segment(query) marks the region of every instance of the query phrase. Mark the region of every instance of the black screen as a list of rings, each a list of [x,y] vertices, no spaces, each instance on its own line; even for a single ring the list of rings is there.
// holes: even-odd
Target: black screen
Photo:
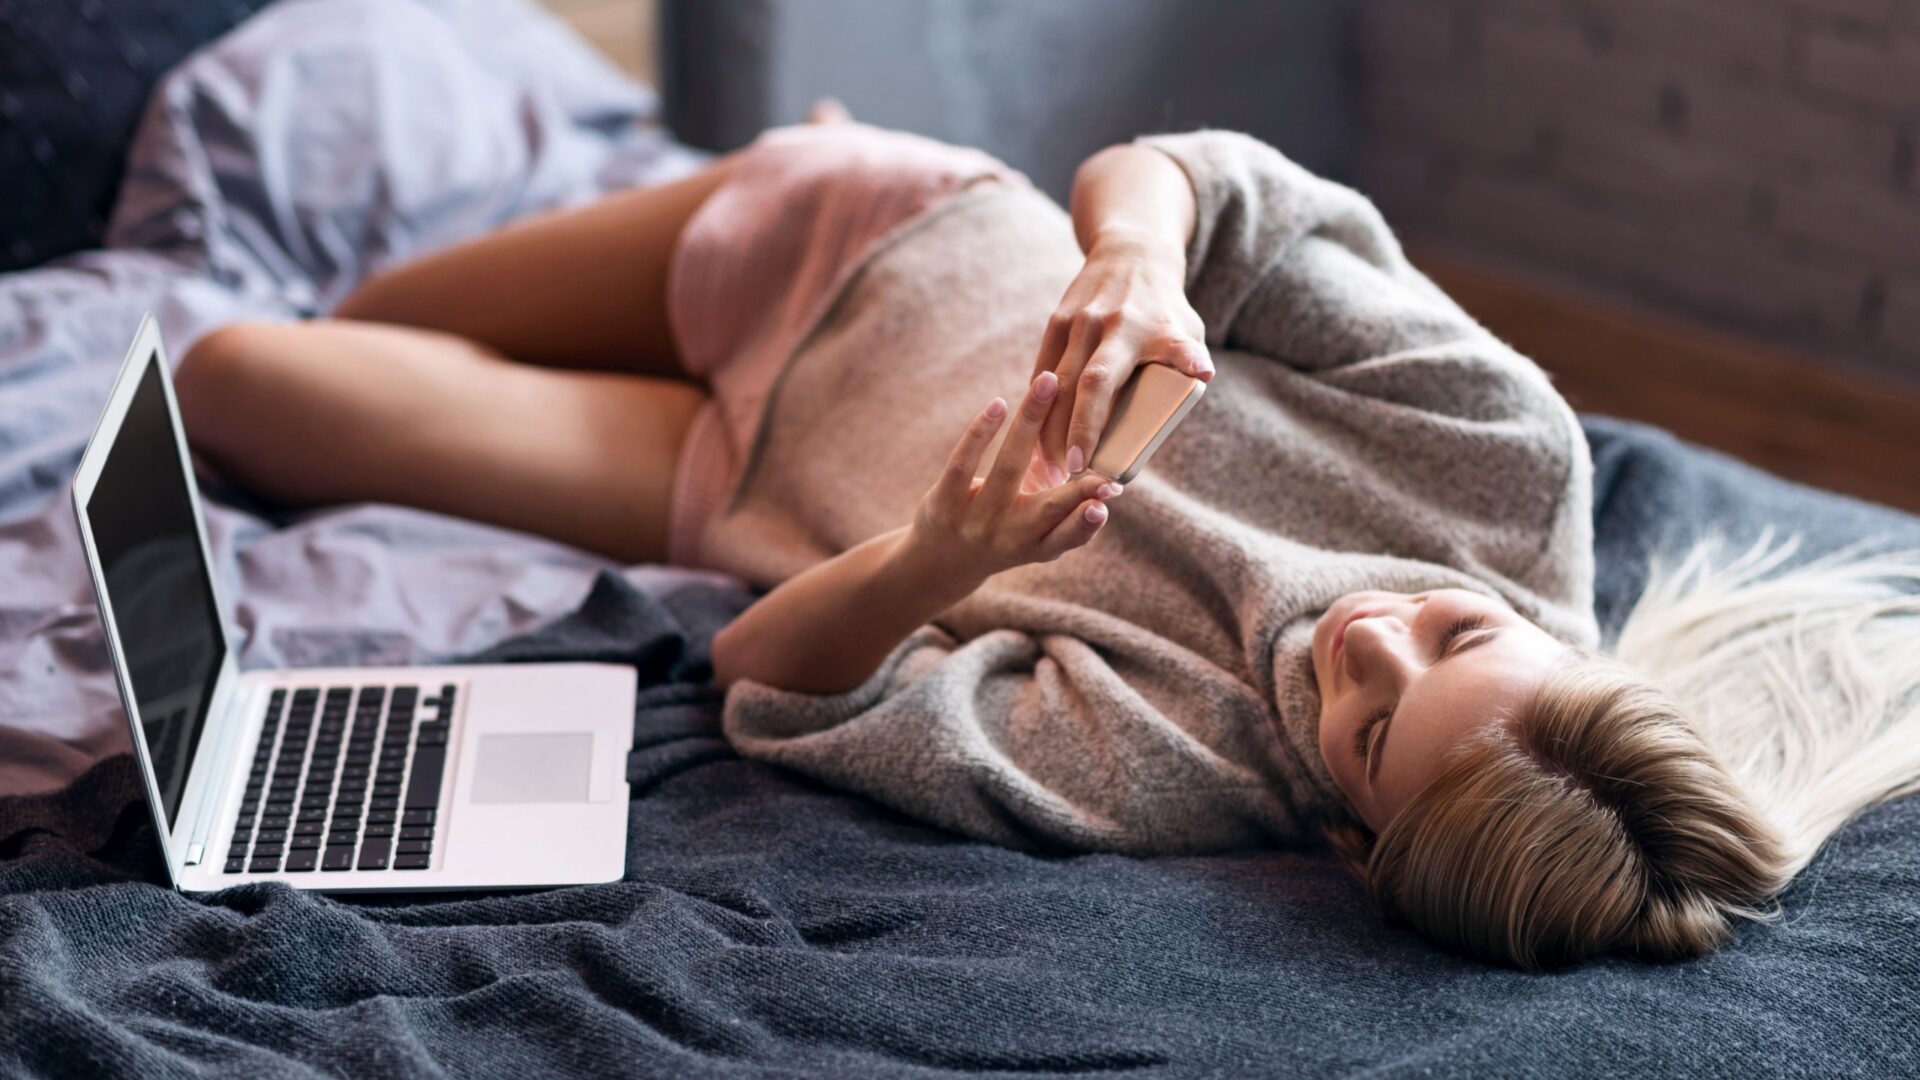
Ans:
[[[189,769],[205,723],[207,708],[224,655],[218,612],[207,577],[196,520],[165,395],[160,358],[150,355],[121,427],[109,450],[87,511],[152,765],[170,829],[175,824]]]

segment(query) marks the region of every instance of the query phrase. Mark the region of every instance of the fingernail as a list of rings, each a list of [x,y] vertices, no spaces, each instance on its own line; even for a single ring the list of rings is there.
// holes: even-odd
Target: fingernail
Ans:
[[[1047,473],[1050,484],[1054,486],[1058,486],[1066,481],[1068,475],[1058,464],[1048,463],[1047,468]]]
[[[1108,483],[1100,486],[1095,494],[1102,499],[1110,499],[1116,497],[1122,493],[1124,489],[1120,483]]]
[[[1066,469],[1069,474],[1077,474],[1085,468],[1085,457],[1083,452],[1077,445],[1069,449],[1066,456]]]
[[[1059,385],[1057,377],[1052,371],[1042,373],[1036,378],[1034,386],[1034,396],[1036,400],[1043,402],[1049,402],[1055,397]]]
[[[1108,511],[1104,504],[1096,503],[1086,508],[1085,517],[1090,524],[1100,524],[1108,517]]]
[[[1003,399],[997,397],[990,402],[985,411],[989,418],[997,420],[1005,415],[1007,407]]]

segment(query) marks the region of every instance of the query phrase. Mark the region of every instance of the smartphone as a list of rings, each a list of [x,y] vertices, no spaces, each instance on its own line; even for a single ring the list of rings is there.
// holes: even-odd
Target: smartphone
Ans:
[[[1142,472],[1152,455],[1199,401],[1207,384],[1161,363],[1141,363],[1116,398],[1105,429],[1089,464],[1091,471],[1125,485]]]
[[[1179,422],[1190,412],[1204,392],[1206,384],[1160,363],[1140,363],[1116,398],[1105,429],[1088,468],[1099,475],[1124,484],[1136,477]],[[981,476],[990,469],[1012,425],[1004,422],[983,453],[979,468]]]

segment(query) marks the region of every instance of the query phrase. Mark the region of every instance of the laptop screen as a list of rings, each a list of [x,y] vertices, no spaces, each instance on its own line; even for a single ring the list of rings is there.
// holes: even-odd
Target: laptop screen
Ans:
[[[122,424],[109,448],[87,510],[153,770],[170,830],[176,823],[189,769],[199,743],[216,678],[225,658],[218,611],[207,577],[196,519],[166,397],[159,355],[149,355]]]

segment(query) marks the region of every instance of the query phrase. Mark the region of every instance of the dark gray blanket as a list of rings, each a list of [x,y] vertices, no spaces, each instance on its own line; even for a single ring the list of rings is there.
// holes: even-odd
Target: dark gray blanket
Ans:
[[[717,699],[705,681],[707,637],[749,599],[736,588],[697,584],[651,595],[608,573],[574,612],[474,659],[596,659],[634,663],[641,675],[626,882],[520,895],[347,902],[259,884],[196,900],[168,891],[128,759],[111,758],[58,795],[0,801],[0,1074],[165,1076],[205,1071],[244,1075],[511,1076],[625,1073],[688,1076],[799,1072],[850,1075],[1104,1071],[1161,1075],[1911,1075],[1920,1056],[1920,799],[1878,808],[1841,832],[1787,897],[1779,926],[1751,928],[1713,957],[1666,967],[1610,960],[1547,976],[1494,970],[1442,954],[1369,914],[1359,887],[1321,854],[1267,851],[1204,859],[1039,858],[966,841],[733,755],[719,734]],[[1614,624],[1639,587],[1647,555],[1710,527],[1744,537],[1767,523],[1808,534],[1812,552],[1874,532],[1920,544],[1920,521],[1781,483],[1641,428],[1593,419],[1602,620]]]

